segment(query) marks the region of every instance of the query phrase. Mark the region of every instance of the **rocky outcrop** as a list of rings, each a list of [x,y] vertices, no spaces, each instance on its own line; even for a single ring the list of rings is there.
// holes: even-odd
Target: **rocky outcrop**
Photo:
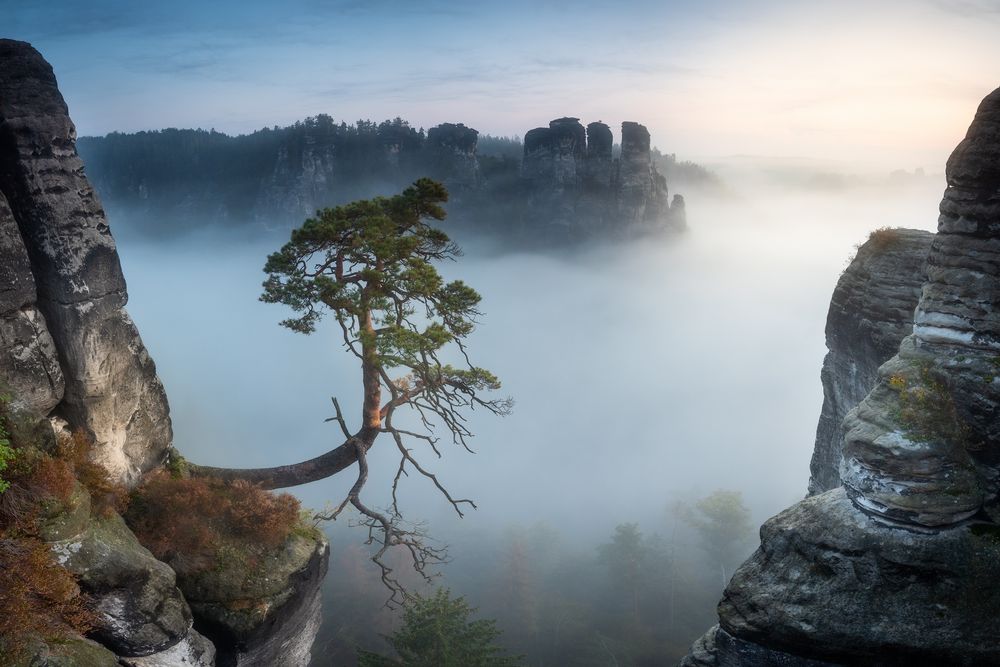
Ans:
[[[720,627],[699,643],[684,664],[752,665],[881,664],[1000,665],[1000,525],[997,496],[1000,473],[1000,376],[1000,93],[998,89],[984,100],[966,136],[947,162],[948,186],[941,205],[938,229],[927,259],[927,278],[914,314],[912,334],[903,339],[896,354],[879,369],[876,383],[860,404],[847,415],[840,488],[809,497],[763,525],[760,548],[734,575],[719,606]]]
[[[159,463],[172,437],[167,402],[153,363],[124,307],[128,297],[115,246],[100,203],[85,176],[75,149],[75,131],[50,66],[28,43],[0,39],[0,200],[0,246],[7,280],[15,287],[3,292],[0,330],[5,348],[0,360],[0,380],[17,388],[33,411],[64,417],[73,428],[84,428],[95,440],[94,458],[118,479],[133,484],[143,471]]]
[[[157,560],[142,546],[117,514],[110,513],[106,516],[92,514],[89,495],[78,487],[67,510],[50,519],[42,530],[42,537],[50,543],[59,563],[77,576],[82,590],[90,595],[101,623],[95,628],[94,637],[117,654],[124,656],[144,656],[167,650],[184,639],[192,625],[191,611],[176,586],[174,572],[165,564]]]
[[[474,190],[480,187],[482,183],[478,159],[476,154],[478,131],[462,124],[444,123],[427,130],[426,149],[429,155],[432,177],[448,185],[450,193],[461,195],[462,190]]]
[[[915,314],[913,335],[905,340],[896,357],[880,369],[880,381],[859,407],[848,415],[841,478],[852,501],[880,518],[923,527],[950,526],[984,509],[993,519],[1000,518],[995,510],[1000,475],[1000,417],[1000,380],[997,376],[1000,356],[1000,117],[1000,89],[984,100],[966,137],[953,153],[947,164],[948,187],[942,202],[937,235],[928,258],[928,276]]]
[[[98,512],[92,508],[90,494],[78,484],[67,504],[50,508],[40,528],[40,537],[48,542],[58,562],[76,576],[81,590],[90,598],[90,604],[98,620],[89,637],[99,641],[100,645],[81,639],[65,642],[69,649],[54,645],[41,645],[31,651],[35,658],[30,664],[118,664],[119,659],[128,665],[145,666],[186,664],[207,667],[214,665],[214,647],[192,629],[192,614],[175,582],[174,572],[142,547],[119,515],[110,511]]]
[[[333,152],[325,147],[316,145],[316,140],[308,136],[304,140],[305,144],[297,154],[284,145],[278,149],[273,170],[266,182],[256,195],[257,202],[254,208],[254,217],[265,224],[270,220],[304,219],[329,202],[329,192],[334,186],[336,179],[334,171],[335,162]],[[220,217],[227,217],[224,212]]]
[[[525,134],[522,176],[526,183],[530,208],[537,213],[538,224],[560,227],[571,233],[584,234],[608,232],[624,235],[684,226],[683,199],[678,199],[676,209],[669,206],[666,179],[657,172],[651,158],[649,131],[644,126],[633,122],[623,122],[620,159],[613,158],[613,136],[609,127],[601,122],[590,123],[585,130],[577,118],[566,117],[551,121],[547,128],[536,128]]]
[[[218,664],[222,667],[233,665],[270,665],[290,667],[309,664],[311,647],[319,628],[321,616],[320,584],[326,573],[329,557],[329,544],[318,535],[294,535],[281,550],[258,563],[236,563],[231,566],[180,577],[179,584],[196,615],[196,627],[213,641],[218,650]]]
[[[626,224],[633,226],[658,225],[669,213],[669,206],[667,200],[667,187],[665,178],[657,172],[651,160],[650,147],[650,134],[644,126],[634,122],[623,122],[622,129],[621,154],[614,186],[618,199],[618,213]]]
[[[828,350],[821,373],[824,397],[810,469],[809,494],[817,494],[840,486],[840,465],[843,439],[846,433],[843,421],[848,412],[861,402],[876,383],[878,368],[895,354],[903,338],[912,332],[913,315],[926,275],[926,260],[933,236],[930,232],[907,229],[884,229],[872,233],[840,277],[832,297],[826,324],[826,342]]]

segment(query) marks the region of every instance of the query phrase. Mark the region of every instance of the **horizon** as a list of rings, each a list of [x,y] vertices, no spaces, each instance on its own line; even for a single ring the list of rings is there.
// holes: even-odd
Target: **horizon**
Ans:
[[[788,0],[772,0],[657,3],[639,0],[619,6],[602,0],[469,6],[440,0],[419,3],[300,0],[282,9],[261,2],[132,6],[119,0],[104,0],[79,7],[64,1],[31,4],[0,0],[0,8],[9,19],[7,37],[31,42],[52,64],[81,136],[177,127],[212,129],[228,134],[243,134],[325,113],[340,121],[402,117],[418,128],[457,121],[493,136],[520,136],[561,116],[603,121],[617,129],[623,119],[646,124],[659,150],[703,163],[740,155],[828,161],[863,171],[940,169],[980,100],[997,86],[989,65],[1000,58],[1000,41],[995,39],[1000,10],[984,0],[945,3],[939,0],[823,3],[800,7]]]

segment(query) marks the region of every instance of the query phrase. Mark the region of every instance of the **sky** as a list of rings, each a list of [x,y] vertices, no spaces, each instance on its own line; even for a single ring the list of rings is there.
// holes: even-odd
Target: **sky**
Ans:
[[[979,100],[1000,84],[1000,0],[850,0],[807,2],[796,0],[572,0],[507,0],[503,2],[423,0],[289,0],[284,2],[176,0],[169,3],[126,0],[0,0],[0,35],[32,42],[53,65],[80,135],[170,127],[203,127],[237,134],[326,112],[339,120],[406,118],[417,127],[460,121],[489,134],[514,135],[566,115],[618,125],[625,119],[646,123],[658,148],[688,159],[710,160],[742,155],[805,159],[860,169],[939,168],[964,132]]]

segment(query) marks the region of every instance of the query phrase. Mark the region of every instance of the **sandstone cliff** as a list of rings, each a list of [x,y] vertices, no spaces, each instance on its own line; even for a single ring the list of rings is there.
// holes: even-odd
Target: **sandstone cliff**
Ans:
[[[143,472],[158,464],[172,439],[167,401],[152,361],[125,309],[127,294],[115,246],[101,205],[83,173],[83,164],[75,151],[75,132],[51,68],[37,52],[21,42],[0,39],[0,204],[0,262],[7,287],[0,301],[3,347],[0,351],[0,378],[25,397],[26,406],[35,412],[63,419],[73,428],[83,428],[95,438],[97,460],[120,480],[133,484]]]
[[[13,418],[32,441],[14,444],[17,460],[31,461],[32,452],[53,451],[53,431],[82,430],[92,443],[91,458],[116,482],[133,487],[145,472],[162,465],[172,438],[167,400],[151,359],[125,309],[127,291],[116,248],[102,208],[87,179],[75,146],[75,130],[49,64],[27,43],[0,39],[0,393],[12,395],[13,405],[0,401],[4,426]],[[133,667],[200,666],[220,665],[306,665],[319,618],[319,584],[326,570],[329,548],[319,533],[293,534],[252,577],[235,577],[235,567],[218,564],[196,582],[184,578],[142,546],[125,521],[111,509],[92,511],[90,494],[78,483],[66,505],[51,502],[40,492],[21,493],[20,504],[41,506],[46,519],[35,535],[0,522],[0,540],[36,539],[48,544],[60,565],[74,575],[97,617],[88,639],[74,635],[46,644],[40,637],[27,662],[32,665],[125,665]],[[194,629],[194,623],[213,636],[218,646]]]
[[[759,550],[734,574],[719,605],[720,624],[697,643],[682,665],[742,665],[902,664],[1000,665],[1000,599],[995,582],[1000,574],[1000,512],[996,511],[1000,458],[997,451],[1000,341],[1000,113],[1000,89],[983,100],[967,135],[947,162],[948,186],[941,205],[938,229],[927,259],[927,275],[913,320],[913,332],[900,343],[897,353],[879,369],[875,384],[861,403],[847,414],[840,487],[811,497],[764,523]]]
[[[527,185],[527,204],[534,212],[536,226],[555,226],[580,235],[602,232],[626,235],[662,229],[682,229],[685,225],[683,198],[678,199],[673,207],[669,204],[666,180],[657,171],[651,159],[650,136],[646,127],[634,122],[623,122],[621,133],[621,156],[613,159],[613,136],[609,127],[601,122],[590,123],[585,129],[576,117],[552,120],[547,128],[536,128],[525,134],[522,176]]]
[[[841,276],[832,297],[826,324],[826,341],[828,349],[821,372],[824,397],[810,469],[809,494],[815,494],[839,487],[843,437],[846,433],[843,421],[848,412],[860,403],[875,384],[878,368],[895,354],[903,338],[912,332],[913,315],[926,275],[926,261],[933,235],[919,230],[887,229],[877,231],[860,247],[854,259]]]

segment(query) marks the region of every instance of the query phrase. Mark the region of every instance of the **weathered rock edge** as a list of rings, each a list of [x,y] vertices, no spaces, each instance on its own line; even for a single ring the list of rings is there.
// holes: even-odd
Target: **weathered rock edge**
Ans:
[[[926,261],[934,235],[926,231],[910,229],[887,229],[875,231],[859,248],[854,258],[839,279],[831,299],[825,330],[828,353],[824,359],[821,375],[824,397],[810,468],[809,493],[814,495],[840,486],[840,465],[846,428],[843,423],[845,416],[863,400],[878,380],[878,368],[896,353],[903,338],[912,333],[914,312],[926,277]]]

